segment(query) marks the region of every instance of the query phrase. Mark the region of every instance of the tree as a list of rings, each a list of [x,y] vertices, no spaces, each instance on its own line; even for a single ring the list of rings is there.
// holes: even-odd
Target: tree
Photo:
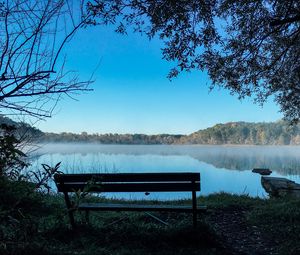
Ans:
[[[270,96],[274,96],[275,100],[279,105],[286,119],[293,121],[298,121],[300,117],[300,2],[296,0],[277,1],[273,0],[245,0],[241,1],[227,0],[138,0],[96,0],[88,2],[89,11],[94,17],[88,22],[95,25],[99,22],[107,24],[116,24],[116,32],[126,33],[126,27],[132,25],[136,32],[144,33],[151,38],[157,36],[165,42],[162,50],[163,58],[168,61],[176,61],[176,67],[170,71],[168,78],[176,77],[182,71],[190,71],[194,69],[206,70],[210,76],[212,83],[211,87],[221,86],[230,90],[232,94],[237,94],[241,99],[247,96],[254,96],[257,103],[263,104]]]
[[[10,126],[5,124],[1,124],[0,127],[1,134],[0,135],[0,178],[3,176],[7,176],[12,179],[14,179],[18,177],[21,170],[28,165],[25,160],[26,155],[22,152],[20,148],[21,142],[14,134],[15,128],[14,126]]]
[[[50,117],[53,109],[59,99],[64,95],[72,96],[72,94],[89,90],[89,85],[92,81],[79,81],[78,77],[76,73],[64,70],[65,60],[62,56],[63,48],[76,32],[84,26],[89,17],[85,12],[84,1],[75,1],[61,0],[43,0],[39,1],[27,0],[7,0],[0,2],[0,108],[5,109],[9,109],[19,114],[22,113],[41,118],[46,117]]]

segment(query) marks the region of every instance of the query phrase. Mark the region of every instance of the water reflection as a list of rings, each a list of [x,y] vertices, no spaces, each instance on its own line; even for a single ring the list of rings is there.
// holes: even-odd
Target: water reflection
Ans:
[[[31,169],[37,169],[42,162],[53,166],[58,162],[62,161],[62,165],[60,170],[66,173],[102,172],[200,172],[201,176],[201,194],[205,195],[221,191],[238,194],[248,194],[252,196],[258,196],[262,197],[267,196],[260,184],[260,175],[251,173],[251,169],[257,167],[270,168],[273,172],[272,176],[285,176],[295,181],[300,182],[300,147],[284,146],[179,146],[157,145],[98,145],[94,144],[90,145],[86,144],[49,144],[43,146],[37,151],[31,155],[33,161]],[[183,193],[153,194],[146,198],[143,194],[134,194],[109,194],[121,198],[164,199],[177,199],[190,197],[190,194]]]
[[[37,158],[46,154],[51,155],[55,154],[68,155],[80,155],[81,158],[87,157],[91,154],[124,155],[160,155],[164,156],[175,155],[188,156],[195,159],[212,165],[217,168],[223,168],[229,170],[240,170],[238,171],[249,170],[255,168],[268,168],[283,175],[300,175],[300,146],[224,146],[194,145],[190,146],[186,145],[128,145],[108,145],[86,144],[48,144],[46,145],[42,145],[40,149],[33,154],[32,157]]]

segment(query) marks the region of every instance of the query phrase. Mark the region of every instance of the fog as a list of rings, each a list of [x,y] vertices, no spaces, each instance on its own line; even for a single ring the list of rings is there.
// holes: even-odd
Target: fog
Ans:
[[[72,155],[79,158],[92,154],[97,155],[101,154],[108,155],[133,155],[137,156],[141,155],[182,156],[187,156],[202,162],[212,165],[217,168],[224,168],[230,170],[249,170],[258,167],[270,169],[285,175],[291,174],[296,175],[300,174],[300,146],[232,146],[202,145],[107,145],[95,144],[73,143],[57,143],[53,144],[40,144],[38,149],[30,155],[35,158],[44,155],[52,155],[56,154],[67,155]]]
[[[62,162],[59,170],[65,173],[88,173],[92,172],[96,173],[111,172],[199,172],[201,176],[201,194],[207,195],[212,193],[224,191],[229,193],[244,194],[263,197],[267,196],[261,185],[260,175],[250,172],[254,168],[269,168],[273,171],[272,176],[286,177],[295,181],[300,182],[300,147],[292,146],[222,146],[200,145],[112,145],[90,144],[77,144],[73,143],[61,144],[45,144],[39,145],[39,148],[30,154],[31,164],[30,169],[33,170],[40,168],[42,164],[47,164],[53,166],[58,162]],[[176,199],[189,197],[189,194],[175,194],[158,195],[152,194],[147,199]],[[119,198],[141,198],[145,199],[145,195],[136,196],[131,193],[125,194],[109,194],[109,196],[115,196]]]

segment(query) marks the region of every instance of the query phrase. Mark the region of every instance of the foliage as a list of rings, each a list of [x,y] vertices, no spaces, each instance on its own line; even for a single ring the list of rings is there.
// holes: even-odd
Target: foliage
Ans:
[[[20,180],[16,181],[12,181],[4,177],[0,177],[0,254],[38,254],[39,252],[45,244],[46,236],[41,235],[40,231],[46,231],[49,226],[47,225],[52,223],[51,227],[55,226],[61,222],[64,213],[53,213],[60,207],[64,205],[55,204],[49,197],[48,203],[45,203],[44,196],[41,192],[36,192],[35,185],[27,181]]]
[[[14,128],[13,133],[15,136],[17,138],[23,141],[24,139],[29,145],[30,141],[31,140],[36,139],[42,136],[43,134],[44,133],[40,130],[27,123],[14,121],[13,120],[9,118],[4,116],[5,115],[0,115],[0,125],[4,124],[9,126],[13,126]]]
[[[6,176],[12,179],[16,179],[19,177],[20,173],[28,164],[25,160],[26,155],[20,150],[19,146],[21,142],[20,140],[16,138],[14,134],[15,128],[14,126],[10,126],[5,124],[1,124],[0,129],[1,134],[0,137],[0,176]]]
[[[68,132],[64,132],[59,134],[53,133],[46,133],[37,140],[40,142],[75,142],[73,143],[80,142],[98,143],[109,144],[173,144],[177,142],[183,135],[170,135],[166,134],[158,135],[133,134],[88,134],[84,132],[80,134],[77,134]]]
[[[39,130],[25,123],[18,123],[13,121],[6,117],[0,116],[0,177],[5,177],[11,180],[28,181],[33,182],[36,190],[42,190],[46,189],[49,194],[50,190],[49,182],[53,179],[54,174],[59,173],[60,162],[53,167],[42,163],[42,170],[38,169],[34,171],[26,171],[26,167],[30,166],[27,156],[24,152],[24,143],[28,146],[28,142],[27,138],[37,134],[41,135],[43,133]],[[38,138],[38,136],[34,138]]]
[[[49,183],[52,179],[54,174],[58,173],[60,162],[54,168],[43,164],[43,170],[32,171],[24,174],[16,170],[14,178],[10,176],[0,176],[0,254],[7,254],[31,254],[31,250],[37,253],[40,248],[41,250],[45,242],[45,237],[39,236],[39,231],[41,231],[41,224],[43,229],[48,228],[48,223],[39,221],[41,216],[47,217],[52,209],[50,204],[41,207],[40,205],[44,203],[44,195],[49,194],[51,188]],[[52,224],[59,224],[65,212],[61,211],[55,215],[49,217]],[[36,241],[39,242],[37,246],[31,239],[37,236],[38,237]]]
[[[28,172],[25,177],[26,177],[26,180],[32,181],[36,190],[40,191],[44,191],[44,190],[48,193],[50,193],[51,189],[51,185],[50,183],[53,179],[55,174],[60,173],[62,173],[59,169],[61,162],[59,162],[53,167],[50,166],[46,164],[42,164],[42,170],[33,170]]]
[[[56,164],[53,168],[44,164],[42,170],[27,172],[23,169],[29,165],[26,161],[26,156],[20,148],[21,140],[15,136],[16,127],[5,124],[1,124],[0,129],[1,133],[0,140],[0,222],[0,254],[10,254],[9,250],[6,246],[15,246],[16,251],[25,247],[31,246],[30,240],[32,235],[36,234],[38,229],[38,223],[35,218],[39,217],[40,212],[35,211],[37,206],[41,201],[42,192],[45,190],[49,193],[50,188],[49,183],[55,173],[59,172],[58,170],[60,163]]]
[[[163,226],[141,213],[126,213],[121,214],[117,212],[93,212],[90,216],[90,225],[85,225],[82,215],[76,214],[76,222],[82,222],[74,232],[68,228],[68,219],[65,208],[64,200],[62,196],[54,195],[44,195],[42,196],[38,193],[31,193],[31,196],[27,196],[26,203],[20,204],[18,207],[23,216],[19,214],[15,215],[13,221],[7,218],[0,217],[1,222],[0,227],[0,254],[7,254],[87,254],[181,254],[224,254],[224,250],[219,243],[213,230],[203,221],[199,222],[199,229],[193,230],[191,226],[191,217],[188,217],[184,214],[175,214],[163,213],[159,216],[171,223],[171,226]],[[11,188],[15,183],[7,183],[4,187],[0,185],[0,191],[10,193],[9,200],[17,200],[22,193],[16,194],[14,189]],[[10,201],[5,199],[0,205],[0,215],[3,215],[3,206]],[[128,216],[118,224],[110,224],[124,216]],[[105,202],[113,202],[111,199]]]
[[[292,127],[286,122],[282,121],[271,123],[260,123],[234,122],[223,124],[218,124],[212,127],[202,130],[200,130],[189,135],[168,135],[164,134],[158,135],[130,134],[88,134],[84,132],[80,134],[77,134],[65,132],[59,134],[51,133],[46,133],[37,140],[40,142],[83,142],[109,144],[238,144],[261,145],[300,145],[300,126],[296,125]]]
[[[218,124],[212,127],[195,132],[189,135],[181,135],[159,134],[155,135],[135,134],[89,134],[85,132],[78,134],[67,132],[63,132],[59,134],[53,133],[45,133],[25,123],[19,122],[15,122],[8,118],[0,115],[0,124],[12,125],[15,126],[14,134],[18,139],[29,138],[35,142],[84,142],[91,143],[114,144],[238,144],[261,145],[300,145],[300,125],[289,126],[289,122],[281,121],[266,123],[234,122],[223,124]]]
[[[269,123],[257,123],[237,122],[233,122],[225,124],[218,124],[210,128],[204,129],[187,136],[181,138],[181,143],[204,144],[240,144],[263,145],[300,145],[300,125],[290,126],[287,122],[281,121],[277,122]]]
[[[165,43],[162,50],[163,58],[176,63],[176,67],[170,71],[169,78],[175,77],[182,71],[190,71],[194,69],[207,71],[212,81],[212,87],[223,86],[241,98],[248,96],[255,96],[257,102],[262,104],[271,96],[275,96],[275,101],[279,104],[285,117],[291,121],[297,121],[300,117],[300,64],[299,60],[300,50],[300,3],[296,0],[279,1],[271,0],[248,0],[244,1],[222,0],[187,1],[183,0],[176,1],[168,0],[90,0],[87,5],[93,17],[88,20],[88,24],[115,24],[117,33],[126,33],[126,26],[132,26],[135,32],[146,34],[149,38],[158,37]]]
[[[223,224],[223,222],[217,222],[218,216],[223,213],[230,214],[232,209],[234,213],[243,211],[245,215],[243,226],[255,227],[255,230],[265,236],[264,240],[270,243],[278,254],[298,254],[299,250],[299,200],[289,199],[267,199],[251,198],[247,196],[239,196],[222,193],[198,198],[200,203],[205,203],[209,208],[209,213],[199,216],[199,227],[196,231],[191,229],[190,215],[171,213],[159,213],[159,217],[169,222],[171,226],[163,226],[141,213],[93,212],[90,216],[90,225],[84,225],[84,215],[76,214],[76,222],[82,222],[75,231],[69,229],[67,216],[63,196],[35,193],[30,192],[29,196],[25,195],[28,189],[32,189],[27,182],[7,182],[0,178],[0,254],[80,254],[84,255],[91,254],[210,254],[231,254],[231,250],[223,248],[225,243],[220,234],[214,231],[214,224]],[[18,203],[18,208],[12,216],[14,218],[4,217],[6,211],[11,205],[20,200],[20,196],[24,198],[23,203]],[[109,200],[93,197],[94,200],[99,199],[104,202],[110,202],[122,203],[125,201]],[[117,224],[110,224],[124,216],[126,218]],[[172,201],[172,203],[182,204],[189,201]],[[156,201],[138,201],[144,203],[153,203]],[[269,245],[263,241],[262,245]],[[233,213],[231,217],[237,217]]]

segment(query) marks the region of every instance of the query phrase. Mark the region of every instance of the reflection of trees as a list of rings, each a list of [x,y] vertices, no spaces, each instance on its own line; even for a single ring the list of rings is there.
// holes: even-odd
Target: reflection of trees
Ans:
[[[198,160],[212,165],[218,168],[225,168],[231,170],[249,170],[255,168],[268,168],[279,173],[284,175],[295,174],[300,174],[300,147],[292,146],[199,146],[195,146],[194,149],[190,148],[187,149],[188,155]]]
[[[287,156],[281,157],[277,155],[271,156],[273,155],[249,155],[251,156],[243,155],[232,155],[224,153],[225,154],[218,154],[202,153],[204,154],[193,155],[192,157],[198,160],[212,165],[218,168],[224,168],[232,170],[247,170],[255,168],[268,168],[284,175],[291,175],[300,174],[300,159],[292,156]]]
[[[34,155],[35,159],[44,154],[53,154],[58,153],[62,155],[66,155],[75,154],[80,156],[89,154],[134,155],[158,155],[169,156],[173,155],[182,156],[189,156],[195,159],[212,165],[217,168],[223,168],[231,170],[249,170],[253,168],[268,168],[281,174],[286,175],[300,175],[300,147],[294,146],[185,146],[179,145],[177,146],[161,145],[88,145],[84,144],[62,145],[55,144],[44,148],[44,150],[38,152]]]

